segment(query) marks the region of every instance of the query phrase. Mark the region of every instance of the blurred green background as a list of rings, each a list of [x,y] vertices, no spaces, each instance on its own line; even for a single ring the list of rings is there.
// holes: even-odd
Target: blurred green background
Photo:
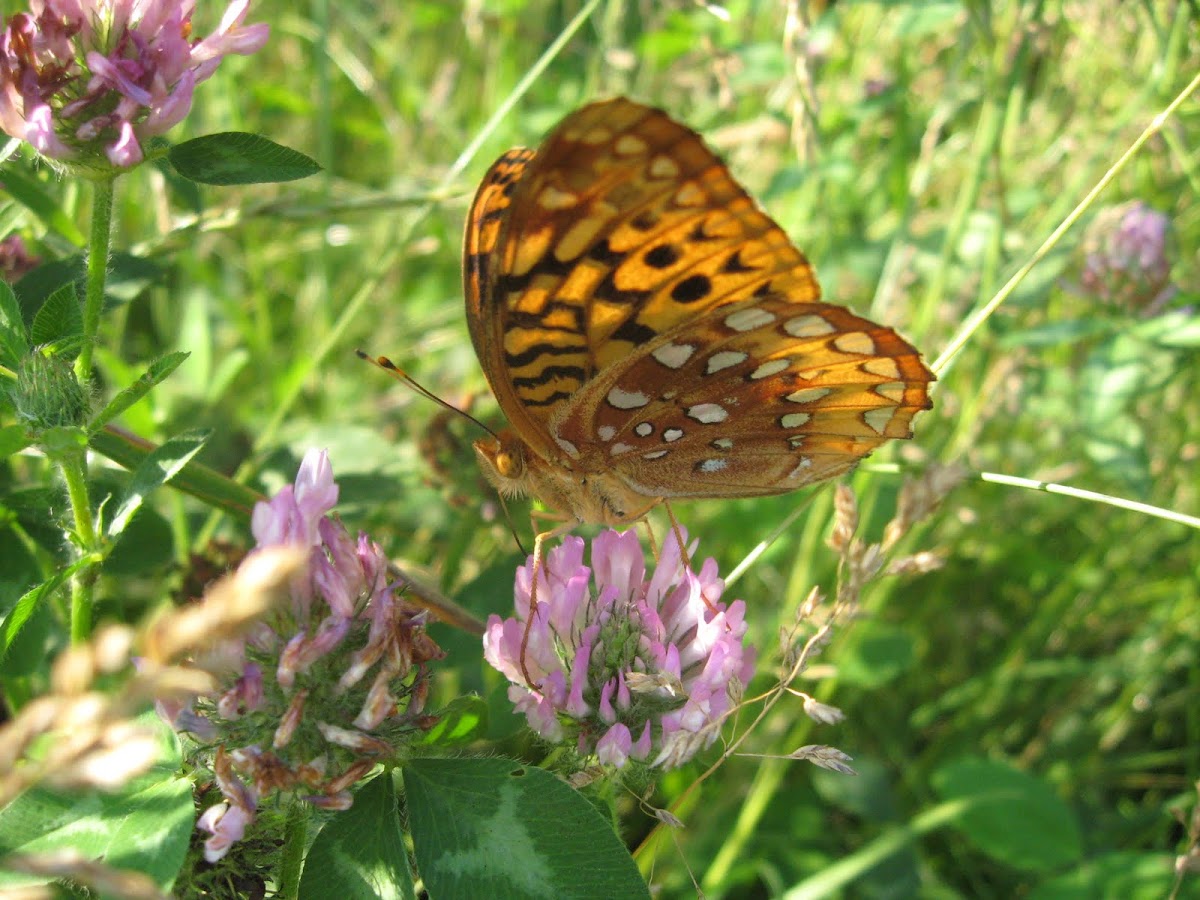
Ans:
[[[226,61],[172,140],[233,128],[258,132],[316,157],[326,172],[294,185],[195,191],[148,165],[118,183],[117,244],[142,262],[117,272],[98,362],[107,386],[125,384],[170,349],[193,354],[173,378],[125,416],[123,426],[155,442],[192,428],[214,429],[202,461],[267,492],[290,480],[306,447],[328,447],[342,490],[341,515],[481,617],[510,611],[518,547],[472,460],[473,429],[354,358],[354,347],[388,355],[441,397],[500,423],[465,330],[459,258],[463,219],[478,179],[501,151],[535,143],[568,111],[594,98],[622,93],[662,107],[699,131],[816,265],[827,298],[899,329],[931,359],[1032,253],[1197,72],[1199,9],[1189,2],[731,2],[473,0],[295,4],[258,0],[247,19],[272,24],[272,39],[258,55]],[[840,726],[814,725],[794,698],[779,703],[742,749],[782,755],[804,744],[832,744],[853,756],[857,779],[786,759],[733,758],[678,811],[686,826],[640,860],[663,896],[704,896],[1163,897],[1171,890],[1173,857],[1189,846],[1187,824],[1200,771],[1200,539],[1195,528],[1099,503],[984,482],[973,476],[905,540],[905,549],[939,551],[945,568],[917,578],[874,581],[857,621],[840,629],[802,689],[846,711]],[[917,418],[915,441],[877,453],[852,479],[863,509],[862,536],[878,541],[904,477],[935,461],[1084,488],[1195,516],[1200,515],[1197,272],[1200,106],[1189,98],[961,352],[937,386],[934,410]],[[755,690],[776,678],[778,635],[813,585],[834,591],[837,557],[826,546],[833,493],[826,488],[726,595],[745,598],[763,666]],[[99,618],[136,618],[214,537],[244,544],[247,528],[169,490],[138,520],[143,551],[110,559]],[[1101,209],[1135,199],[1170,218],[1166,255],[1177,294],[1158,308],[1084,288],[1080,276]],[[770,499],[678,504],[677,515],[727,572],[806,499],[803,494]],[[443,700],[473,689],[493,700],[493,731],[507,753],[542,754],[523,739],[474,637],[434,628],[450,655],[437,682]],[[3,218],[45,259],[77,253],[69,236],[11,205]],[[43,168],[17,163],[80,222],[87,193]],[[632,796],[621,802],[623,835],[635,847],[654,825]],[[648,802],[665,808],[704,770],[698,765],[667,777]],[[28,458],[6,467],[4,478],[32,490],[47,476]],[[211,28],[219,11],[201,6],[196,23]],[[1179,896],[1200,896],[1194,874]],[[524,506],[512,510],[524,536]]]

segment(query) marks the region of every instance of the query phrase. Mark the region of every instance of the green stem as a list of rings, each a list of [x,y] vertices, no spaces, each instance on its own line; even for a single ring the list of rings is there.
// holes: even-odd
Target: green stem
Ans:
[[[93,349],[102,311],[111,235],[114,189],[113,179],[109,178],[93,182],[94,190],[91,233],[89,239],[82,344],[75,366],[77,377],[85,384],[90,378]]]
[[[280,880],[280,887],[277,895],[284,900],[293,900],[299,896],[299,886],[306,840],[308,813],[307,805],[297,800],[293,800],[289,807],[286,821],[279,876]]]
[[[113,178],[92,181],[94,189],[92,220],[87,259],[86,293],[84,303],[82,344],[75,365],[76,378],[86,388],[90,380],[93,350],[102,312],[111,234],[114,190]],[[67,488],[80,553],[84,558],[94,556],[98,550],[97,535],[89,496],[86,449],[78,452],[64,454],[59,462]],[[77,643],[87,640],[91,632],[95,582],[99,572],[94,564],[88,564],[72,579],[70,625],[72,642]]]
[[[64,454],[59,463],[67,488],[75,525],[76,536],[82,556],[90,556],[95,552],[97,544],[95,526],[89,496],[87,478],[86,451]],[[72,643],[81,643],[90,637],[92,622],[93,590],[98,570],[93,564],[78,573],[72,580],[70,624]]]

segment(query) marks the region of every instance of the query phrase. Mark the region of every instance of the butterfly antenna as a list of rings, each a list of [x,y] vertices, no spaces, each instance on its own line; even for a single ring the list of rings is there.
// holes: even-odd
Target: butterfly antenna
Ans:
[[[383,356],[373,357],[360,349],[356,349],[356,354],[362,359],[381,369],[389,375],[407,385],[421,395],[447,410],[463,417],[476,425],[498,440],[498,435],[486,425],[467,412],[454,406],[425,388],[410,375],[392,362],[389,358]],[[522,554],[527,556],[528,552],[523,545],[508,507],[502,494],[497,494],[505,520]]]
[[[494,438],[499,439],[495,432],[479,420],[467,412],[456,407],[424,387],[405,371],[393,363],[389,358],[382,356],[374,357],[359,349],[355,349],[358,357],[383,370],[392,377],[408,386],[424,397],[445,409],[463,417],[488,433]]]

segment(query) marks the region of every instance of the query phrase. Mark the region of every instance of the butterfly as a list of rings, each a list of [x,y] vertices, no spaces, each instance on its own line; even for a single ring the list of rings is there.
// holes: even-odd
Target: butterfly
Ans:
[[[844,473],[887,439],[910,437],[913,416],[931,405],[927,386],[935,379],[916,349],[892,330],[822,301],[812,266],[777,224],[762,212],[698,135],[660,110],[621,98],[591,103],[566,116],[537,149],[517,148],[502,155],[487,172],[470,207],[464,239],[464,283],[469,331],[483,370],[510,428],[474,444],[485,477],[505,496],[533,495],[570,523],[617,525],[637,520],[665,499],[772,496]]]

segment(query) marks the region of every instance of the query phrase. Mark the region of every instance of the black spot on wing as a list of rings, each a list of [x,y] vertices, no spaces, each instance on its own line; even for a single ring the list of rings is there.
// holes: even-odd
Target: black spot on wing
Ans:
[[[740,258],[741,250],[740,248],[732,253],[722,266],[722,272],[733,274],[752,272],[760,267],[745,264]]]
[[[661,244],[654,247],[644,255],[644,261],[648,266],[658,269],[665,269],[677,262],[680,257],[678,249],[673,244]]]
[[[685,304],[694,303],[708,296],[712,287],[710,279],[704,275],[697,274],[687,277],[676,284],[671,291],[672,300],[678,303]]]
[[[603,238],[590,247],[587,253],[588,258],[609,266],[614,266],[618,264],[625,258],[625,254],[620,253],[612,250],[607,238]]]
[[[628,319],[612,333],[612,338],[627,341],[636,345],[640,345],[653,339],[657,336],[657,332],[633,319]]]

